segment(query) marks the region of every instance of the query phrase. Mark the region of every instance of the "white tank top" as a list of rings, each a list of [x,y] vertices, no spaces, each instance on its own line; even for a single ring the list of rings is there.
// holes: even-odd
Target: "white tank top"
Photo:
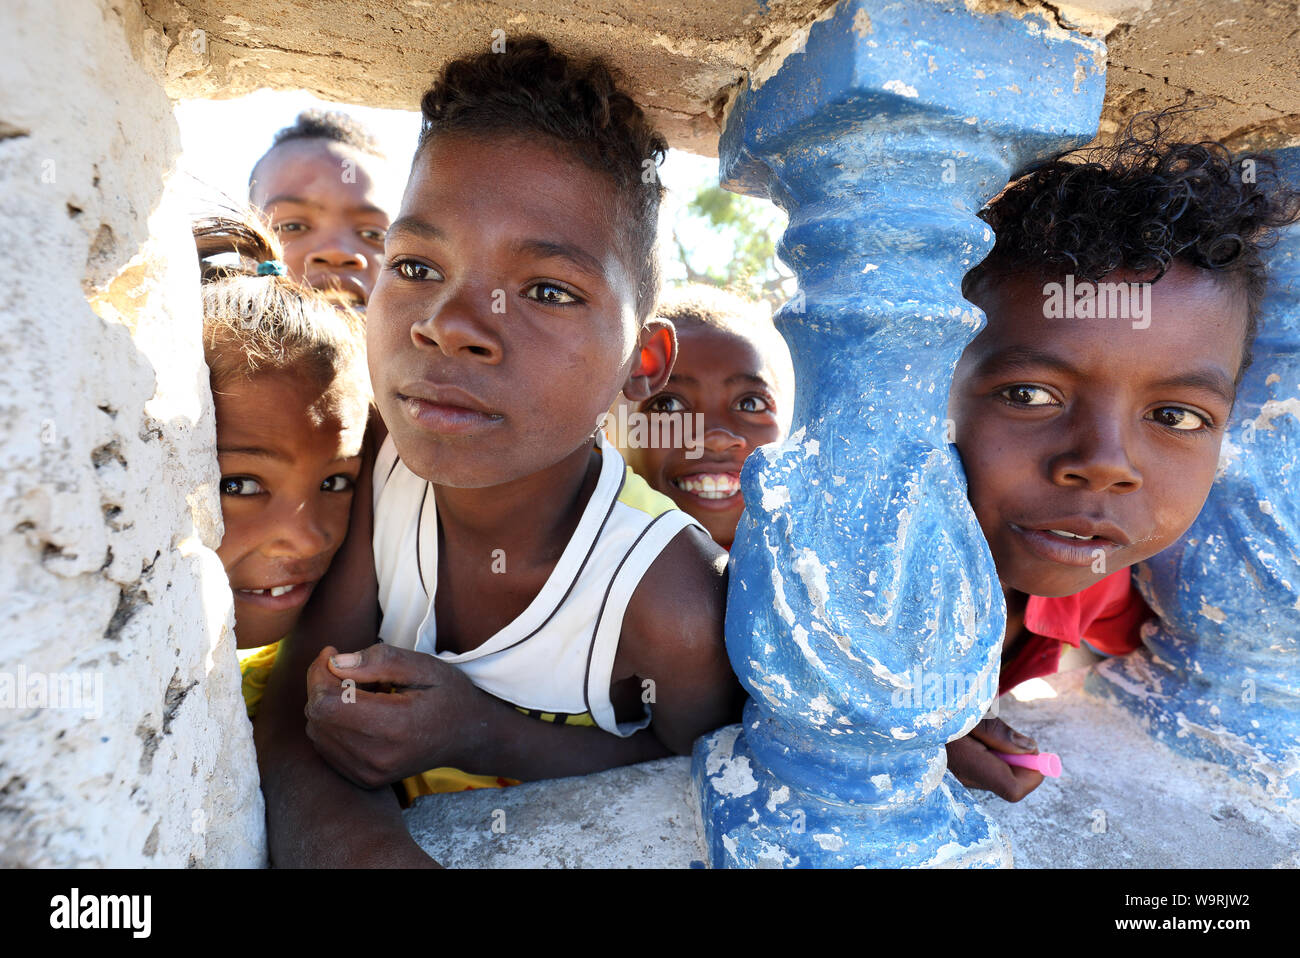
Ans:
[[[625,738],[650,724],[649,708],[638,722],[618,723],[608,694],[626,606],[646,570],[678,533],[689,526],[703,527],[626,466],[619,452],[598,433],[596,447],[603,459],[597,485],[569,543],[542,589],[521,615],[475,649],[459,654],[436,650],[436,614],[438,522],[432,484],[411,472],[399,459],[391,436],[382,445],[374,470],[374,520],[373,547],[382,616],[380,638],[388,644],[433,655],[461,669],[481,689],[537,717],[568,724],[592,724]]]

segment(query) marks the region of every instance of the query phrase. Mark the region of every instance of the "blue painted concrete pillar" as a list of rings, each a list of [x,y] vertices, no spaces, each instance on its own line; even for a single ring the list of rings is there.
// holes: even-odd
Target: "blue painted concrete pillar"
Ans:
[[[1253,363],[1241,384],[1220,460],[1222,471],[1197,522],[1179,542],[1141,566],[1136,580],[1160,619],[1144,636],[1144,650],[1100,665],[1085,687],[1119,700],[1147,721],[1151,734],[1186,754],[1214,761],[1268,789],[1281,803],[1300,800],[1300,229],[1297,225],[1270,251],[1271,287],[1261,312]],[[1300,147],[1279,152],[1285,176],[1300,184]]]
[[[992,233],[974,214],[1030,158],[1087,141],[1096,128],[1104,87],[1103,46],[1029,17],[973,15],[963,3],[845,1],[812,27],[805,44],[770,76],[745,88],[729,116],[720,146],[722,180],[729,189],[773,199],[791,216],[780,254],[798,274],[801,293],[777,318],[794,358],[799,387],[791,439],[765,448],[749,460],[741,477],[747,506],[734,547],[726,628],[730,660],[751,696],[741,723],[697,742],[693,770],[711,861],[714,866],[993,865],[1010,862],[1005,839],[946,770],[945,743],[971,729],[994,700],[1005,609],[990,555],[967,501],[965,482],[944,421],[952,371],[984,317],[960,296],[961,277],[991,249]]]

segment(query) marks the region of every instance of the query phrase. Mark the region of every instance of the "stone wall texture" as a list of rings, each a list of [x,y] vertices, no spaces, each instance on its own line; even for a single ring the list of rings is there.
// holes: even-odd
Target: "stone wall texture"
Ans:
[[[7,3],[0,41],[3,87],[0,117],[0,229],[7,255],[0,259],[0,462],[0,835],[0,866],[257,866],[265,860],[263,812],[250,729],[239,697],[230,596],[214,549],[221,536],[212,410],[199,332],[198,279],[185,210],[176,207],[164,178],[180,148],[172,107],[147,59],[146,22],[130,3]]]

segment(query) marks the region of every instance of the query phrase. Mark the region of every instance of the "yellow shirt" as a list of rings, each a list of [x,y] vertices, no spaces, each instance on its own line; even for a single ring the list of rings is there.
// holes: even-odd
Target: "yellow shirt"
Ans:
[[[453,768],[445,767],[430,770],[403,780],[401,785],[405,792],[407,805],[419,796],[485,788],[505,787],[518,784],[518,780],[497,776],[474,775]],[[255,717],[278,653],[279,641],[259,648],[237,650],[241,674],[241,689],[250,721]],[[546,716],[537,716],[546,720]]]

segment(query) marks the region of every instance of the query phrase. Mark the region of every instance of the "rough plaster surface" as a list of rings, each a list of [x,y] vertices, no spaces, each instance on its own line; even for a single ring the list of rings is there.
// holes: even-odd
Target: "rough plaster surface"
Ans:
[[[605,868],[683,868],[703,859],[692,799],[688,798],[690,758],[674,757],[582,777],[531,783],[504,789],[488,789],[419,798],[405,814],[407,825],[421,848],[447,867],[503,868],[574,867]]]
[[[212,412],[201,349],[196,267],[192,257],[174,255],[190,246],[187,216],[164,188],[164,175],[178,151],[177,129],[164,91],[137,60],[128,39],[143,21],[125,22],[108,1],[8,4],[0,44],[5,86],[0,111],[0,230],[9,255],[0,260],[0,343],[0,632],[0,866],[257,866],[264,861],[263,811],[250,732],[239,696],[229,592],[214,548],[220,536]],[[75,688],[78,708],[38,707],[40,682],[50,676],[64,706]]]
[[[1063,777],[1047,780],[1019,804],[1008,804],[984,792],[974,793],[984,809],[1011,838],[1016,868],[1240,868],[1300,866],[1300,815],[1209,763],[1189,760],[1150,738],[1130,712],[1087,695],[1081,689],[1085,669],[1051,678],[1056,697],[1024,702],[1002,699],[1000,717],[1035,737],[1042,749],[1062,755]],[[679,868],[704,859],[696,807],[689,789],[690,759],[671,758],[583,777],[419,799],[406,813],[407,824],[422,847],[444,865],[459,867],[634,867]],[[504,824],[504,833],[492,832],[494,819]]]
[[[1196,121],[1210,133],[1238,147],[1277,148],[1300,143],[1300,3],[1289,0],[1157,0],[1106,35],[1112,65],[1101,133],[1105,133],[1139,110],[1176,104],[1187,98],[1209,108]]]
[[[1086,668],[1053,676],[1048,682],[1057,696],[1018,703],[1004,696],[999,717],[1035,739],[1041,750],[1060,754],[1064,771],[1059,779],[1048,779],[1020,803],[1009,805],[989,796],[983,805],[1011,837],[1017,867],[1153,868],[1244,868],[1300,866],[1300,807],[1279,804],[1261,788],[1251,786],[1211,763],[1186,758],[1151,738],[1133,713],[1082,691]]]
[[[417,109],[420,95],[445,60],[490,47],[495,29],[511,34],[538,32],[568,51],[609,56],[624,72],[639,100],[675,146],[714,155],[721,109],[748,69],[831,4],[828,0],[785,0],[760,4],[752,0],[712,0],[708,3],[627,0],[539,0],[511,3],[380,2],[376,0],[326,0],[310,3],[267,2],[254,5],[234,0],[145,0],[147,14],[170,49],[166,61],[167,88],[173,97],[234,96],[265,86],[308,89],[324,98],[401,109]]]
[[[1200,108],[1193,121],[1204,134],[1223,139],[1235,148],[1275,149],[1300,142],[1300,5],[1294,0],[1064,0],[965,0],[968,7],[982,11],[1004,10],[1041,17],[1050,24],[1104,39],[1109,53],[1107,94],[1098,136],[1104,140],[1136,113],[1186,102]]]
[[[695,4],[672,0],[550,0],[452,3],[418,0],[399,5],[375,0],[325,0],[311,3],[267,2],[252,4],[235,0],[145,0],[149,44],[165,57],[165,83],[172,97],[234,96],[264,86],[310,90],[327,99],[412,110],[437,68],[449,58],[489,45],[493,30],[542,32],[566,49],[609,56],[628,76],[637,95],[676,146],[714,156],[720,118],[745,75],[767,75],[796,48],[809,25],[833,5],[825,0],[726,0]],[[977,11],[1007,10],[1041,19],[1046,29],[1073,29],[1107,41],[1110,64],[1103,134],[1138,110],[1179,102],[1190,92],[1209,108],[1196,119],[1208,133],[1273,148],[1300,139],[1300,11],[1294,0],[1164,0],[964,0]]]

